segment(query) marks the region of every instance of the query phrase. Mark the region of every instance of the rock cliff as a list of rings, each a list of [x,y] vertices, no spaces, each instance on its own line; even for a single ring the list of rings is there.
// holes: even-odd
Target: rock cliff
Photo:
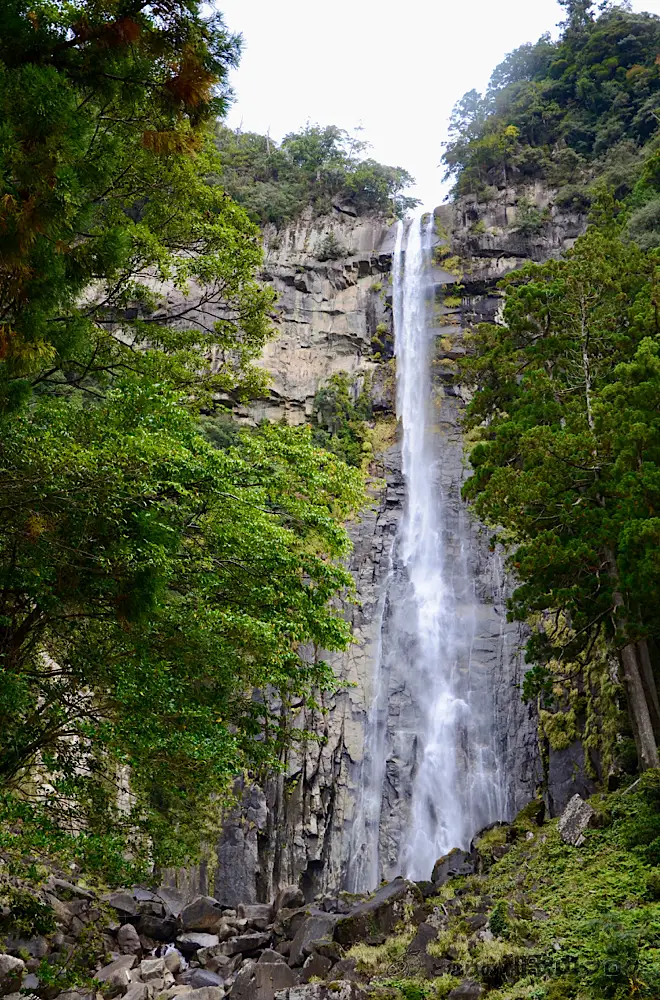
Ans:
[[[392,442],[377,457],[380,485],[374,488],[372,505],[350,529],[354,545],[350,566],[357,583],[358,603],[346,611],[354,627],[355,643],[346,654],[329,657],[340,679],[349,684],[312,713],[301,705],[293,724],[320,737],[288,755],[281,773],[261,787],[247,784],[238,789],[240,806],[226,818],[213,863],[194,873],[172,873],[172,880],[194,892],[211,892],[224,905],[271,900],[281,885],[299,884],[307,898],[345,885],[352,848],[351,829],[357,801],[376,653],[381,642],[387,644],[389,618],[397,612],[397,568],[394,542],[404,498],[399,442]],[[488,532],[470,516],[459,496],[467,473],[460,421],[468,390],[458,382],[455,360],[464,352],[464,329],[496,316],[501,302],[495,286],[502,274],[531,260],[544,260],[568,248],[584,227],[583,218],[554,210],[551,191],[539,188],[526,193],[543,215],[536,232],[516,230],[516,204],[521,192],[501,191],[492,202],[481,204],[473,197],[437,211],[441,264],[435,276],[438,320],[435,377],[437,392],[437,427],[442,455],[442,488],[450,503],[449,537],[457,526],[469,540],[467,556],[479,610],[475,632],[474,655],[476,672],[489,680],[500,761],[506,773],[503,818],[511,818],[544,784],[549,806],[556,814],[575,792],[590,791],[579,745],[559,755],[538,746],[535,711],[521,702],[520,691],[524,670],[522,628],[506,621],[507,582],[501,553],[491,549]],[[269,397],[237,410],[238,419],[251,424],[264,418],[297,424],[314,419],[314,396],[334,372],[347,372],[360,385],[367,374],[377,412],[393,412],[393,370],[373,344],[379,330],[392,328],[390,271],[395,231],[378,220],[360,219],[337,210],[331,219],[304,218],[283,232],[267,231],[264,279],[277,290],[276,337],[267,347],[262,362],[272,376]],[[396,845],[406,821],[415,756],[411,740],[400,735],[414,730],[411,707],[393,655],[388,675],[390,718],[380,840],[384,876],[396,876]],[[460,303],[452,288],[461,281]]]

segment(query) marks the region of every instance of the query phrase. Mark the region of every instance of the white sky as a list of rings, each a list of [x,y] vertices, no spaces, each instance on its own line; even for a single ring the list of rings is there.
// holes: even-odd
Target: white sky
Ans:
[[[230,126],[271,135],[276,140],[310,121],[350,129],[362,125],[361,137],[373,145],[370,155],[384,163],[404,167],[418,180],[413,192],[428,208],[441,202],[445,193],[439,161],[449,115],[456,100],[472,87],[483,91],[493,70],[507,52],[549,30],[554,32],[562,12],[556,0],[276,0],[216,0],[230,30],[243,34],[244,46],[240,68],[231,77],[237,99],[227,121]],[[660,0],[634,0],[634,9],[660,14]]]

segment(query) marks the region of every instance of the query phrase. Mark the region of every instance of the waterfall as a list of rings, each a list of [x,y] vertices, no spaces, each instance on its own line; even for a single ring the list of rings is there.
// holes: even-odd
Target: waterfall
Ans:
[[[397,413],[402,425],[402,462],[407,497],[381,609],[381,633],[374,672],[374,691],[368,723],[360,792],[352,834],[352,850],[347,883],[352,890],[374,888],[382,878],[402,874],[414,879],[429,879],[436,859],[456,847],[467,848],[475,832],[507,813],[506,797],[492,719],[492,670],[480,650],[478,619],[485,617],[476,590],[476,572],[470,548],[470,518],[459,496],[462,477],[462,441],[443,432],[443,411],[457,403],[443,397],[431,377],[441,308],[437,309],[432,261],[434,214],[419,213],[407,224],[399,223],[393,262],[393,299],[397,377]]]

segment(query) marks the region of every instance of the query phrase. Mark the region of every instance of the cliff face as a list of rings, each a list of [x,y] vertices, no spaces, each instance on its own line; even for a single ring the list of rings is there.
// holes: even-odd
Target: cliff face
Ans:
[[[385,877],[396,876],[397,845],[408,816],[413,773],[416,766],[415,740],[400,734],[414,732],[414,710],[388,640],[394,615],[406,613],[400,601],[401,571],[394,543],[404,499],[400,444],[394,442],[379,455],[377,472],[385,484],[374,492],[373,505],[350,529],[354,545],[350,566],[357,583],[358,603],[346,609],[357,640],[346,654],[329,656],[340,679],[350,684],[312,713],[301,705],[293,725],[320,738],[289,753],[281,773],[262,786],[239,787],[240,805],[225,821],[212,872],[180,873],[175,880],[212,893],[226,905],[271,899],[281,884],[300,883],[307,898],[345,886],[352,849],[351,832],[358,799],[375,660],[382,641],[389,702],[385,776],[380,832],[380,852]],[[436,278],[438,320],[435,380],[437,391],[436,427],[441,455],[442,490],[448,499],[447,546],[460,535],[468,541],[461,556],[472,580],[477,609],[473,649],[475,674],[491,701],[499,759],[506,776],[504,813],[511,818],[545,783],[548,805],[556,813],[574,792],[589,790],[579,744],[560,754],[539,751],[534,709],[521,703],[524,632],[518,624],[506,622],[506,599],[510,590],[500,553],[491,550],[488,531],[470,516],[459,496],[467,472],[460,420],[468,393],[458,380],[455,361],[464,351],[464,329],[496,315],[501,303],[495,288],[499,276],[529,260],[542,260],[566,250],[583,229],[583,219],[549,209],[542,229],[532,234],[515,232],[516,192],[506,191],[484,206],[472,198],[436,211],[448,255],[461,258],[462,305],[444,304],[458,278],[439,269]],[[272,376],[270,396],[237,411],[238,419],[251,423],[265,418],[297,424],[313,418],[313,396],[332,374],[342,371],[358,377],[369,375],[376,411],[394,411],[392,367],[374,355],[372,341],[379,329],[391,328],[391,259],[395,231],[377,221],[361,219],[337,211],[332,219],[303,218],[289,231],[265,233],[266,261],[264,277],[278,292],[276,323],[278,335],[268,346],[262,362]],[[530,191],[541,211],[552,203],[552,191]],[[331,232],[331,246],[337,259],[321,260]]]

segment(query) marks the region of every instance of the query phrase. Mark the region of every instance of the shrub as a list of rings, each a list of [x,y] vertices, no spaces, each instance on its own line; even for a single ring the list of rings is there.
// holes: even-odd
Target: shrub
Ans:
[[[496,937],[507,938],[509,933],[509,926],[508,909],[507,904],[504,900],[500,900],[495,906],[489,918],[489,928]]]
[[[340,243],[335,233],[332,231],[326,235],[316,244],[314,252],[317,259],[322,262],[330,260],[338,260],[350,256],[350,250],[345,246]]]

